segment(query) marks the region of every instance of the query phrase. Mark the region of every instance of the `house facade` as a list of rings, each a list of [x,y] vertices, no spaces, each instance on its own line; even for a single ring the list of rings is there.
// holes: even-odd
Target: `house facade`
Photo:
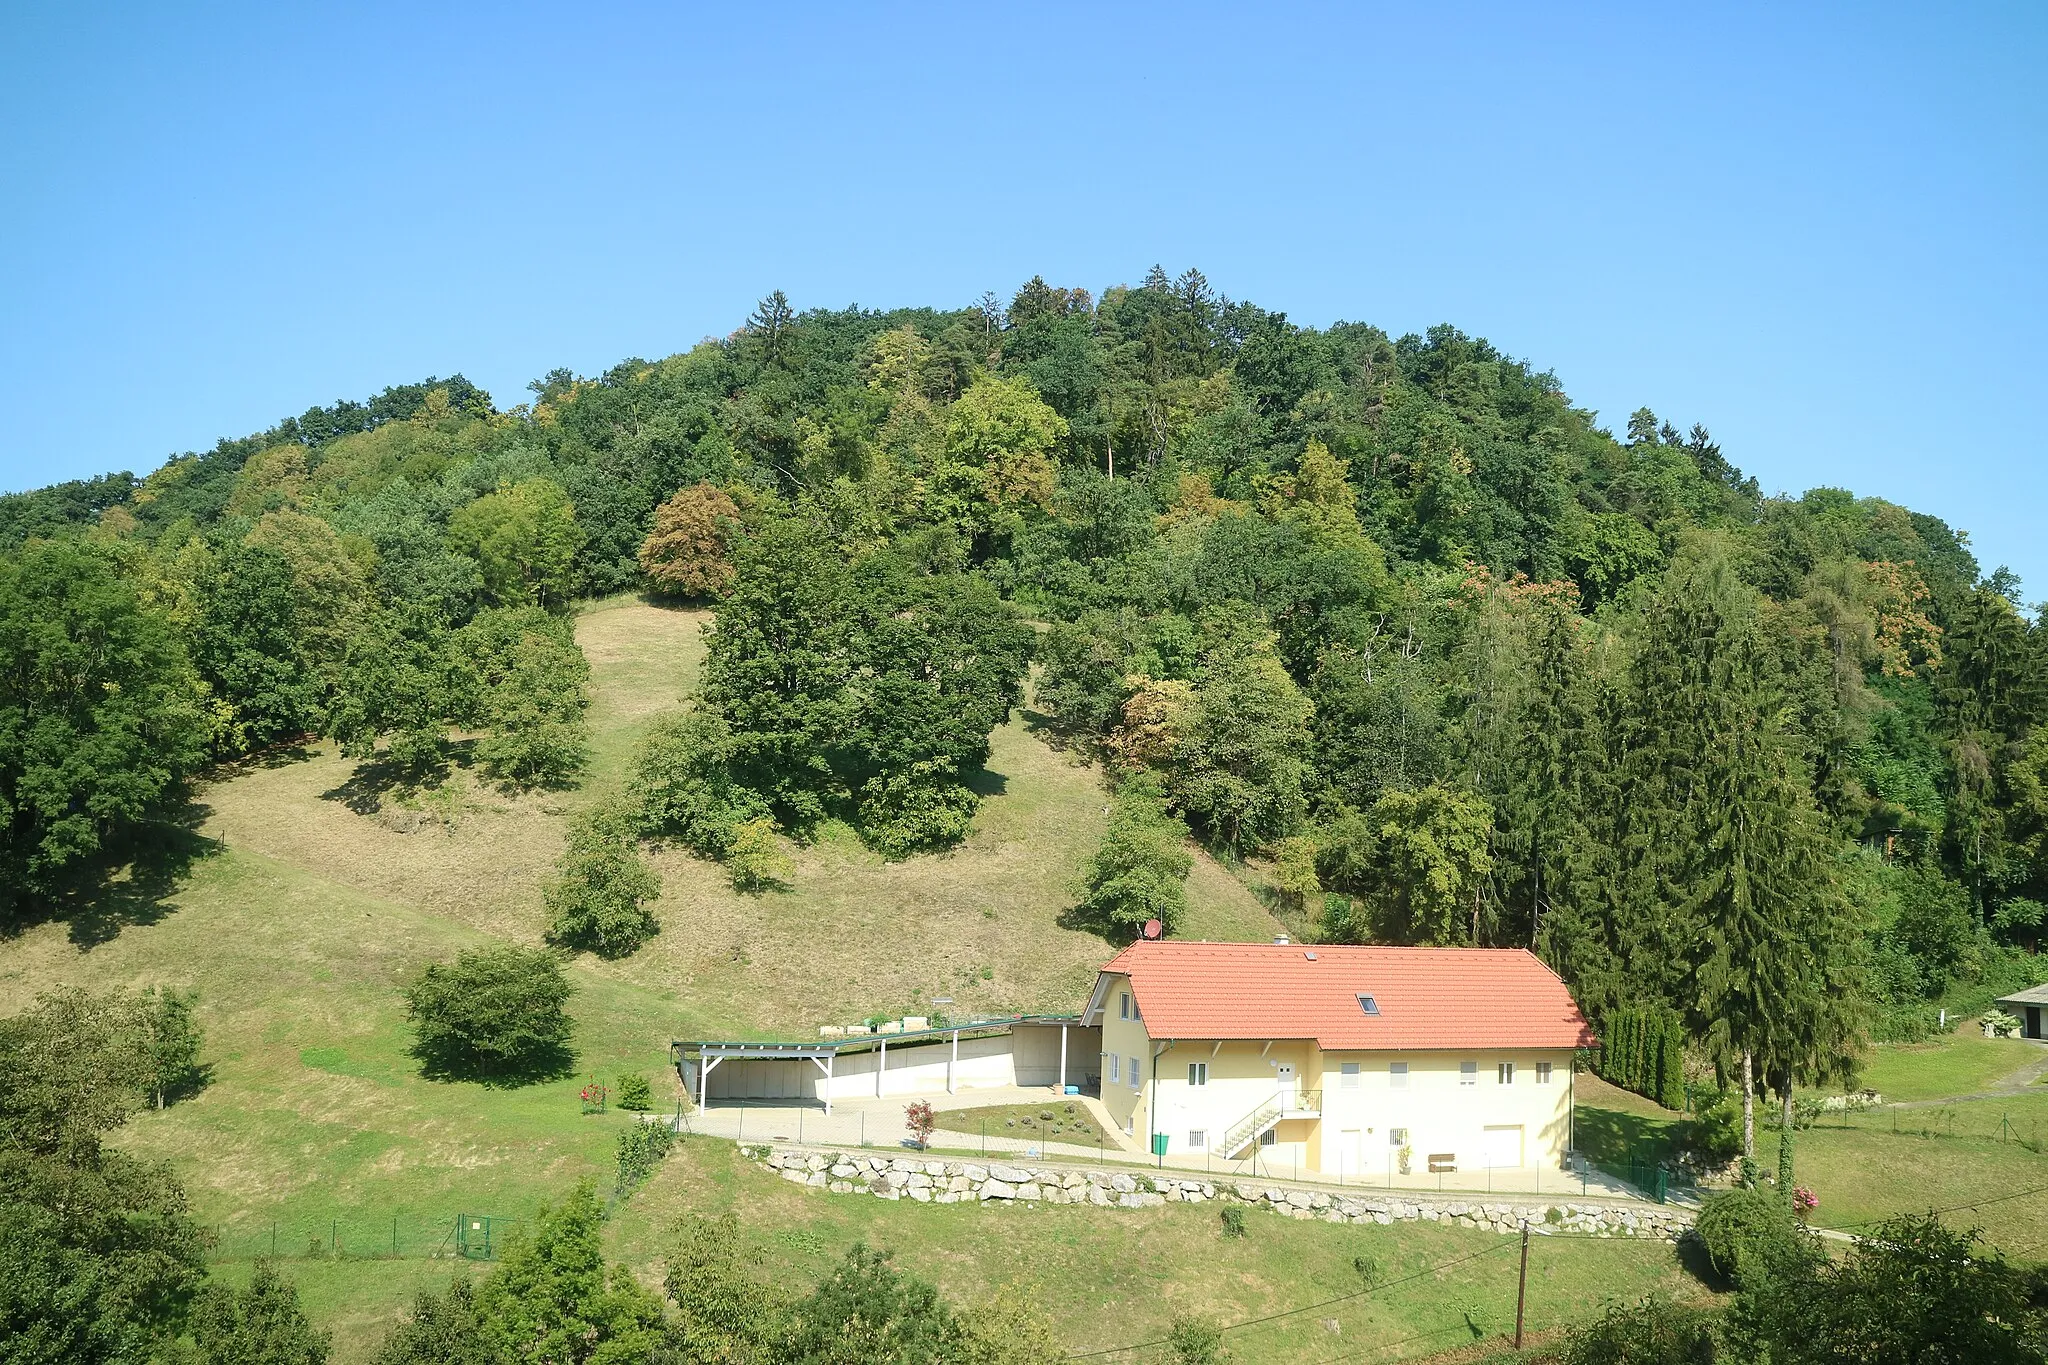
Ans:
[[[1103,1104],[1128,1135],[1149,1150],[1162,1134],[1167,1155],[1237,1161],[1253,1155],[1313,1172],[1361,1176],[1560,1166],[1570,1145],[1573,1051],[1595,1041],[1563,981],[1526,950],[1212,943],[1144,939],[1103,966],[1081,1023],[1101,1028],[1100,1086]]]

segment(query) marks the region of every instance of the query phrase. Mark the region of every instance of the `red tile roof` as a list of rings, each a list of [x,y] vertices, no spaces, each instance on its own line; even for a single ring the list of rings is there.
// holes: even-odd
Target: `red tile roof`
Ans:
[[[1324,1050],[1446,1050],[1592,1047],[1595,1037],[1561,979],[1527,950],[1140,941],[1118,954],[1101,971],[1129,975],[1147,1033],[1158,1039],[1315,1039]],[[1372,996],[1380,1012],[1368,1016],[1358,999]]]

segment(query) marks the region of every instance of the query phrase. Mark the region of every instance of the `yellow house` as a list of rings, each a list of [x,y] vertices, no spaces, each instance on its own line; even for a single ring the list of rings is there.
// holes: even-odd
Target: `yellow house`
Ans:
[[[1365,1176],[1562,1165],[1570,1143],[1573,1050],[1594,1045],[1591,1031],[1561,979],[1526,950],[1299,945],[1282,939],[1268,945],[1140,940],[1102,967],[1082,1023],[1102,1027],[1101,1100],[1125,1132],[1150,1151],[1163,1135],[1168,1156],[1238,1160],[1254,1154],[1307,1171]]]

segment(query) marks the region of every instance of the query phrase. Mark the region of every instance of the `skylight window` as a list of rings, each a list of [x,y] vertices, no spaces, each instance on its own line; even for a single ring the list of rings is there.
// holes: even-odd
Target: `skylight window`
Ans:
[[[1363,1014],[1370,1016],[1377,1016],[1381,1013],[1374,996],[1367,994],[1359,994],[1357,998]]]

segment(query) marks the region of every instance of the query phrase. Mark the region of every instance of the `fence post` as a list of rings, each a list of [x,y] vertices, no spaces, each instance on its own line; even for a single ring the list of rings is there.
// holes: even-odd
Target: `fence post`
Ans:
[[[394,1259],[398,1257],[399,1253],[398,1220],[398,1216],[394,1214],[392,1222],[392,1255]]]
[[[331,1219],[330,1254],[338,1254],[338,1219]]]

